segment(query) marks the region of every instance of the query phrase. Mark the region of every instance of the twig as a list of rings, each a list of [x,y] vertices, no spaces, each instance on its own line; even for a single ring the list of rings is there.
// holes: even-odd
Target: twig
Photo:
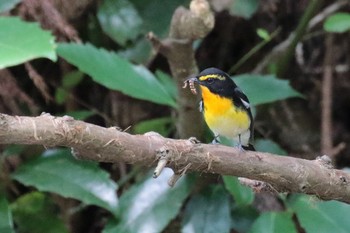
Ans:
[[[29,62],[25,62],[25,67],[31,80],[32,80],[34,84],[38,89],[42,95],[45,99],[46,102],[52,101],[53,99],[49,93],[49,91],[48,87],[45,82],[43,77],[39,74]]]
[[[251,57],[266,45],[270,42],[280,33],[281,29],[279,28],[272,33],[268,39],[262,41],[255,46],[238,61],[235,65],[231,67],[228,73],[231,74],[232,74],[240,67]]]
[[[294,54],[295,48],[307,29],[309,21],[311,20],[317,10],[322,6],[323,2],[323,0],[311,0],[304,13],[299,24],[298,25],[295,31],[293,34],[290,44],[287,49],[284,56],[282,58],[278,64],[277,76],[279,77],[283,77],[286,71],[287,71],[288,65],[290,61]]]
[[[293,38],[294,33],[291,33],[289,37],[274,47],[270,53],[254,68],[253,73],[261,73],[269,63],[273,60],[278,60],[278,58],[282,56],[285,51],[291,43]],[[338,1],[327,7],[315,16],[310,20],[308,26],[308,30],[312,30],[318,23],[322,21],[331,14],[335,12],[347,4],[349,4],[349,0],[344,0],[342,1]]]
[[[332,102],[333,72],[333,35],[329,34],[326,38],[324,64],[324,70],[323,77],[321,99],[322,97],[321,106],[321,154],[329,154],[332,152],[333,148],[332,135],[333,137],[332,130]]]

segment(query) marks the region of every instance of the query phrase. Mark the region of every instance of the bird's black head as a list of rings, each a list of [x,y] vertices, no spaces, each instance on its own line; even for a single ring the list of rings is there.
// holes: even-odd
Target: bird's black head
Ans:
[[[207,68],[201,72],[196,76],[197,82],[201,85],[206,87],[213,93],[218,94],[222,96],[232,96],[232,93],[237,86],[229,76],[228,74],[216,68]]]

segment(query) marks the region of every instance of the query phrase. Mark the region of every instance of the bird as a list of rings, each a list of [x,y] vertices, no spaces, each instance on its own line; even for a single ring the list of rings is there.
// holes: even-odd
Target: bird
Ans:
[[[204,119],[209,128],[214,134],[213,144],[220,143],[220,137],[223,136],[228,139],[234,141],[241,150],[255,150],[252,142],[254,135],[254,120],[251,111],[251,106],[247,96],[243,92],[230,77],[227,73],[219,69],[211,67],[202,71],[197,75],[193,75],[185,81],[184,89],[188,83],[193,94],[197,94],[194,84],[198,82],[201,92],[201,100],[199,104],[199,110],[203,113]]]

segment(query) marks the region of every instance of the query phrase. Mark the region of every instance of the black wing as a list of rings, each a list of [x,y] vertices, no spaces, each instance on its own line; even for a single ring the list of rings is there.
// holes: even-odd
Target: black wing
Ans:
[[[251,121],[250,128],[250,139],[252,140],[254,137],[254,122],[253,117],[251,112],[250,103],[246,95],[242,92],[240,88],[236,87],[234,90],[234,93],[240,102],[240,105],[246,109],[249,115]]]

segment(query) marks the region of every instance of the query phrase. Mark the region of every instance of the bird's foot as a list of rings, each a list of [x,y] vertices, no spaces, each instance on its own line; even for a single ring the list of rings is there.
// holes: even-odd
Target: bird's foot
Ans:
[[[219,137],[219,135],[214,135],[214,138],[212,142],[210,143],[213,144],[220,144]]]
[[[243,147],[241,143],[239,143],[239,144],[235,146],[238,150],[239,148],[239,152],[245,152],[245,148]]]

